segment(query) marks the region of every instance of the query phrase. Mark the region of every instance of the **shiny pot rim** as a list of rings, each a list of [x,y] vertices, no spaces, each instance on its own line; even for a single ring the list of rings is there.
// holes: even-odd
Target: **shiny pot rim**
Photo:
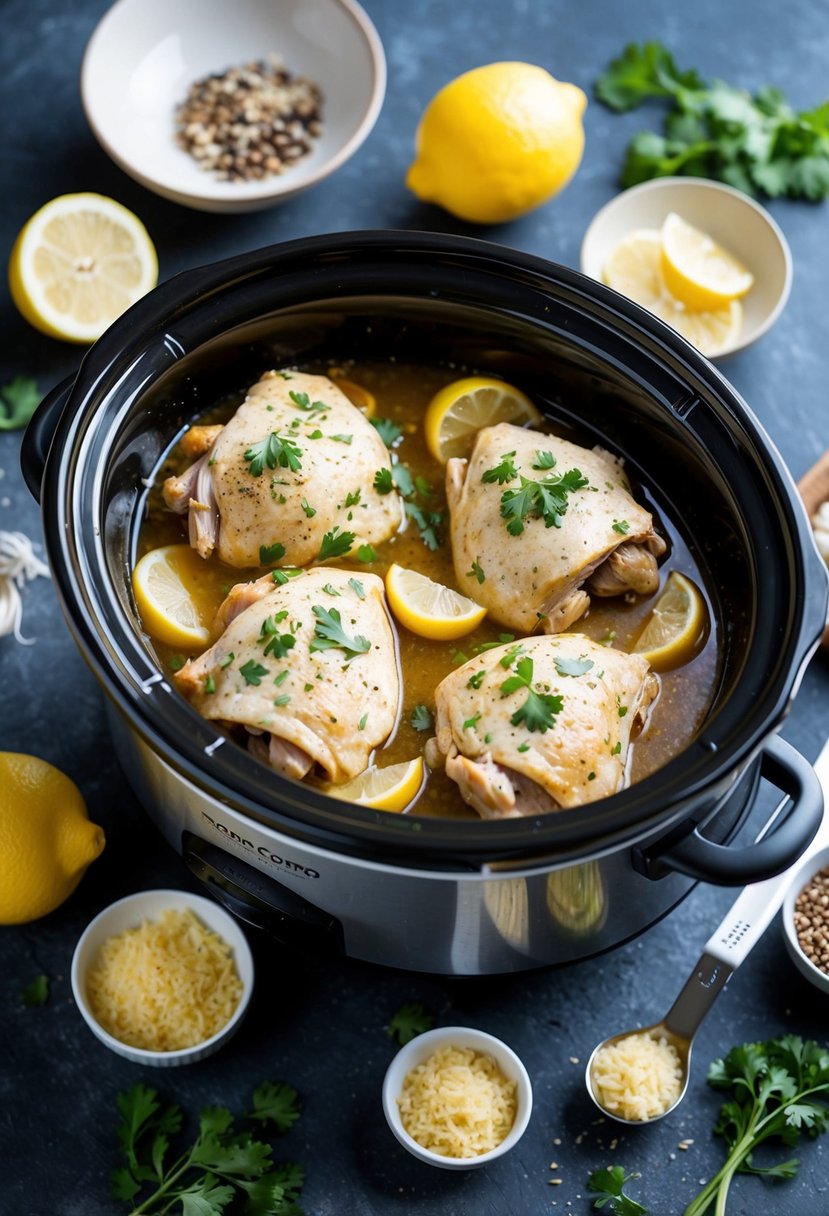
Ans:
[[[716,369],[667,326],[624,298],[574,270],[477,239],[428,233],[367,231],[306,238],[276,245],[178,275],[138,302],[90,349],[73,383],[62,386],[43,404],[26,437],[22,461],[28,483],[42,499],[46,540],[63,608],[77,643],[112,699],[143,737],[187,778],[259,820],[332,847],[408,859],[415,855],[436,866],[595,850],[680,824],[689,806],[707,793],[712,807],[783,717],[824,625],[827,583],[790,475],[750,408]],[[204,341],[233,329],[243,318],[348,296],[349,285],[354,296],[400,295],[416,301],[474,299],[476,306],[552,333],[648,386],[674,429],[715,422],[731,452],[732,474],[769,499],[776,521],[782,570],[773,593],[754,604],[752,644],[744,659],[744,680],[690,746],[653,775],[608,799],[551,815],[486,823],[400,815],[349,806],[252,765],[168,685],[123,607],[105,558],[102,486],[120,426],[137,410],[146,387]]]

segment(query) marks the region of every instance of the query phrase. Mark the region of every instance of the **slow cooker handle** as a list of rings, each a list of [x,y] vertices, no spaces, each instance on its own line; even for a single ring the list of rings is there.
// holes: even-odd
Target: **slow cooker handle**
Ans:
[[[797,860],[814,837],[821,822],[824,802],[820,783],[811,764],[793,747],[777,735],[772,735],[763,745],[761,756],[761,775],[791,798],[791,807],[783,822],[765,839],[740,849],[719,845],[703,837],[697,829],[662,853],[659,859],[665,866],[696,879],[724,886],[743,885],[769,878],[784,871]]]
[[[40,503],[43,476],[50,446],[58,423],[65,407],[76,377],[72,375],[61,382],[46,395],[31,418],[23,437],[20,456],[22,473],[28,489],[37,502]]]

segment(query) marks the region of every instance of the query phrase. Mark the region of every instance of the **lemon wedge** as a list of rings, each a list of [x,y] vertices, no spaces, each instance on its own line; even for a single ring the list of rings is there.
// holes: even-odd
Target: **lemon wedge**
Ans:
[[[432,640],[452,640],[462,637],[476,627],[486,617],[486,609],[450,588],[408,568],[393,564],[387,572],[385,581],[386,593],[391,608],[398,621],[413,633]]]
[[[662,239],[659,230],[641,229],[629,233],[612,251],[604,267],[603,276],[605,283],[648,310],[671,326],[707,357],[723,353],[737,341],[742,327],[743,312],[741,302],[734,300],[722,307],[703,311],[691,311],[668,290],[663,276]]]
[[[95,193],[64,194],[47,203],[29,219],[17,238],[10,257],[8,274],[12,297],[19,311],[34,327],[51,336],[77,343],[92,343],[126,310],[155,285],[159,274],[155,248],[143,224],[132,212],[113,200]]]
[[[666,217],[661,230],[662,273],[668,290],[689,309],[700,311],[723,308],[746,295],[753,285],[754,277],[735,257],[721,247],[708,235],[684,221],[680,216],[672,212]]]
[[[345,395],[349,400],[369,418],[374,416],[376,411],[376,399],[373,393],[360,384],[344,377],[332,376],[332,381]]]
[[[205,609],[200,603],[197,589],[200,578],[204,573],[204,562],[190,546],[181,544],[166,546],[150,551],[139,560],[132,574],[132,582],[136,603],[144,628],[157,640],[176,647],[199,650],[204,649],[210,637],[209,623]]]
[[[438,391],[428,406],[424,421],[425,439],[430,452],[438,461],[445,464],[450,458],[468,456],[474,443],[475,436],[480,429],[503,422],[519,425],[539,426],[543,420],[541,414],[529,399],[518,389],[502,381],[485,377],[468,377],[451,383]]]
[[[403,811],[414,800],[422,785],[424,772],[422,756],[411,760],[381,768],[372,766],[350,782],[339,785],[325,785],[325,792],[331,796],[372,808],[395,812]]]
[[[676,571],[672,571],[633,649],[635,653],[644,654],[655,671],[666,671],[684,665],[699,653],[708,633],[708,613],[702,594],[687,577]]]

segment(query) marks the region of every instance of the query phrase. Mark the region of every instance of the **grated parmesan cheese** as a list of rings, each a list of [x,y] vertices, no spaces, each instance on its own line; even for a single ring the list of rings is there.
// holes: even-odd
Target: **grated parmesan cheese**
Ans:
[[[663,1036],[655,1037],[649,1034],[633,1033],[605,1047],[596,1053],[591,1069],[591,1081],[596,1098],[605,1110],[626,1120],[644,1121],[665,1113],[679,1099],[683,1077],[680,1057],[675,1047]]]
[[[492,1057],[469,1048],[459,1048],[450,1046],[436,1051],[406,1075],[398,1102],[403,1127],[414,1140],[423,1147],[447,1157],[471,1158],[493,1150],[502,1142],[512,1128],[516,1113],[516,1082],[505,1077]]]
[[[157,921],[148,921],[106,940],[87,976],[87,995],[93,1014],[103,1028],[114,1037],[131,1046],[154,1051],[173,1051],[197,1045],[212,1037],[229,1021],[241,998],[242,988],[228,944],[200,921],[190,909],[166,909]]]

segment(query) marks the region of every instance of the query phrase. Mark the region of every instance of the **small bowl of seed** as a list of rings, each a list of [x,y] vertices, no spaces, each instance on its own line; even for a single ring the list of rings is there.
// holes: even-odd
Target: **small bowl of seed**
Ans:
[[[100,21],[87,46],[81,72],[81,96],[94,136],[117,165],[145,187],[180,204],[205,211],[236,212],[263,209],[291,197],[324,179],[347,161],[368,136],[380,112],[385,92],[386,68],[382,43],[370,19],[354,0],[237,0],[232,6],[217,0],[117,0]]]
[[[829,847],[824,847],[805,862],[794,879],[783,904],[783,920],[784,938],[788,953],[799,970],[813,985],[825,993],[829,993]]]

